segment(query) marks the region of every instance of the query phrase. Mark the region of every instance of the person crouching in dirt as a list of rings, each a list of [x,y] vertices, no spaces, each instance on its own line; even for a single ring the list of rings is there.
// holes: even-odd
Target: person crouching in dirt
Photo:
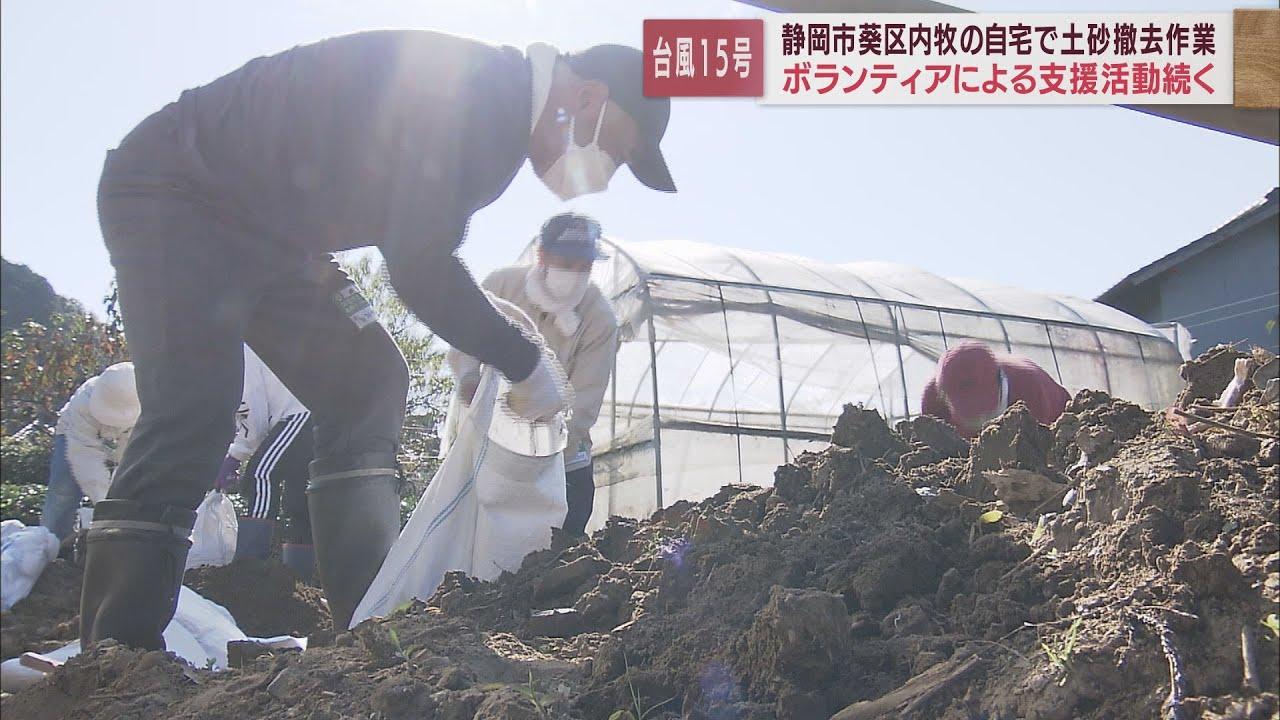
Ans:
[[[107,156],[99,188],[99,218],[116,276],[126,335],[137,375],[142,412],[108,493],[88,530],[81,612],[81,642],[87,649],[106,637],[143,650],[164,648],[162,632],[175,612],[195,512],[232,439],[243,374],[242,343],[247,343],[312,413],[316,448],[307,491],[317,568],[336,628],[344,629],[400,530],[396,455],[410,382],[405,359],[368,304],[331,256],[336,251],[376,245],[400,300],[441,339],[501,371],[512,384],[506,405],[527,420],[549,418],[568,404],[545,350],[495,309],[456,254],[472,214],[500,197],[525,161],[561,200],[604,190],[620,164],[652,189],[675,191],[659,147],[670,113],[670,100],[642,96],[643,54],[632,48],[605,44],[567,55],[545,44],[524,51],[424,30],[377,30],[332,38],[259,59],[183,96],[143,121]]]
[[[304,580],[311,581],[314,573],[314,552],[306,495],[309,464],[313,458],[313,426],[310,413],[247,345],[244,352],[245,372],[241,405],[236,417],[236,434],[214,484],[215,488],[225,492],[237,489],[247,507],[245,514],[239,518],[235,557],[265,559],[269,555],[277,521],[282,509],[288,520],[288,533],[282,545],[282,562]],[[247,460],[246,472],[240,473],[241,465]]]
[[[248,488],[241,491],[249,498],[250,517],[240,519],[237,555],[267,556],[281,485],[297,499],[289,503],[300,516],[290,516],[308,547],[310,532],[305,502],[306,469],[311,458],[309,413],[246,346],[244,393],[237,419],[238,432],[213,486],[224,491],[234,486],[242,460],[249,458]],[[62,540],[72,533],[76,509],[86,495],[94,505],[106,497],[113,467],[118,464],[141,410],[133,364],[125,362],[108,367],[103,373],[83,383],[59,413],[41,523]],[[304,551],[293,565],[302,574],[306,555]]]
[[[1005,354],[998,355],[979,342],[966,341],[948,350],[939,360],[936,373],[925,386],[922,399],[922,412],[950,423],[965,437],[975,438],[986,423],[1002,414],[1009,406],[1018,401],[1023,401],[1039,423],[1049,425],[1061,415],[1071,395],[1041,368],[1029,359]]]
[[[78,388],[60,411],[56,425],[47,488],[41,515],[41,525],[48,529],[61,541],[70,536],[74,528],[76,512],[85,496],[95,503],[105,498],[110,485],[112,469],[120,460],[141,409],[136,390],[133,363],[123,362],[108,367],[101,374],[86,381]]]
[[[568,511],[562,528],[572,537],[582,536],[593,509],[594,488],[590,430],[598,417],[616,353],[617,321],[609,302],[589,277],[593,264],[601,255],[599,245],[600,225],[588,216],[567,213],[554,216],[544,224],[539,235],[536,263],[499,269],[487,277],[481,285],[502,299],[508,300],[527,313],[564,368],[574,396],[568,422],[568,440],[564,455]],[[461,396],[469,401],[479,381],[479,362],[452,349],[447,356],[461,388]]]

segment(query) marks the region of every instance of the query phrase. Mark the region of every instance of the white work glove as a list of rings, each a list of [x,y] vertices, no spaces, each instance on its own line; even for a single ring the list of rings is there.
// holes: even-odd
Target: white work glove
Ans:
[[[549,357],[545,350],[531,374],[525,379],[512,385],[507,397],[507,405],[512,412],[524,419],[535,422],[548,420],[557,413],[568,408],[571,396],[563,371],[555,360]]]

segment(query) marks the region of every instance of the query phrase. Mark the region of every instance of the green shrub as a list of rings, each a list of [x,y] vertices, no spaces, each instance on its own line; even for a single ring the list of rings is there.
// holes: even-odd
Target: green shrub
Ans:
[[[29,484],[15,484],[7,482],[0,485],[0,520],[17,519],[29,526],[39,524],[41,509],[46,489],[45,485]]]
[[[0,481],[6,484],[47,484],[50,457],[52,452],[53,436],[51,430],[33,424],[20,433],[0,438]]]
[[[88,315],[54,315],[47,326],[30,321],[4,333],[0,349],[0,377],[3,381],[0,406],[0,420],[5,434],[12,433],[34,421],[47,425],[55,423],[60,409],[83,382],[103,371],[107,366],[127,359],[123,335],[113,326],[101,322]]]
[[[407,418],[402,430],[399,452],[397,457],[398,465],[403,481],[400,490],[401,500],[400,504],[401,526],[405,524],[415,508],[422,494],[442,462],[437,456],[440,442],[436,434],[437,428],[432,417],[420,416],[412,416]]]

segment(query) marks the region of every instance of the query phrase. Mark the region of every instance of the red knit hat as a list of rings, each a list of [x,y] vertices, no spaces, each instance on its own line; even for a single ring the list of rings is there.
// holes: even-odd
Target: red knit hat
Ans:
[[[977,342],[967,341],[948,350],[939,361],[938,386],[951,410],[955,420],[963,422],[985,417],[994,412],[999,402],[1000,390],[999,371],[995,356],[989,348]]]

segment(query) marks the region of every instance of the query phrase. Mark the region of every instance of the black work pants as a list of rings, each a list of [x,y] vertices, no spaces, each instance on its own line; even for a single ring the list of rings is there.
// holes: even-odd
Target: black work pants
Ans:
[[[568,508],[563,528],[569,536],[580,536],[584,534],[586,525],[589,520],[593,510],[595,489],[593,475],[593,464],[585,466],[566,473],[566,497]]]
[[[263,233],[253,222],[218,205],[190,184],[173,181],[166,163],[178,141],[175,130],[152,117],[107,158],[98,198],[100,223],[116,274],[127,343],[135,368],[141,413],[107,497],[194,509],[212,484],[232,435],[243,384],[243,343],[247,343],[312,413],[317,459],[397,450],[409,380],[405,361],[387,331],[378,322],[361,327],[334,301],[334,293],[350,282],[330,255],[309,255]]]
[[[313,429],[308,411],[284,417],[273,426],[250,459],[240,479],[240,494],[247,508],[246,516],[250,518],[276,520],[283,514],[287,517],[289,530],[286,542],[311,544],[312,538],[306,492],[309,476],[308,467],[313,457]]]

